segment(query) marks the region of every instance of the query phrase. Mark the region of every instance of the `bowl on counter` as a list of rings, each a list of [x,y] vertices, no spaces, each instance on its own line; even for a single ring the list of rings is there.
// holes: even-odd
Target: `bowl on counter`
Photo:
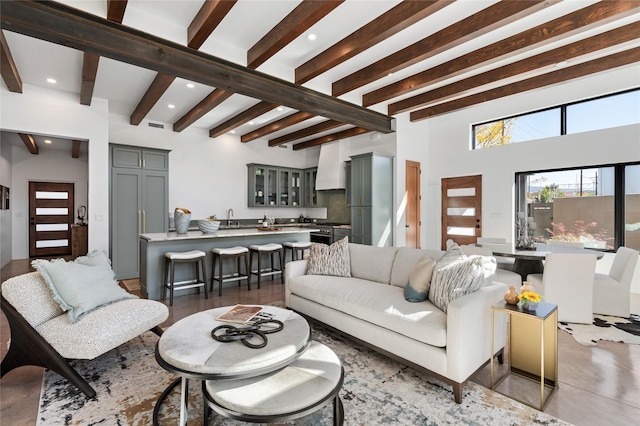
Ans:
[[[202,220],[198,220],[198,227],[202,233],[211,233],[215,232],[219,229],[220,225],[220,221],[218,220],[211,220],[206,219]]]

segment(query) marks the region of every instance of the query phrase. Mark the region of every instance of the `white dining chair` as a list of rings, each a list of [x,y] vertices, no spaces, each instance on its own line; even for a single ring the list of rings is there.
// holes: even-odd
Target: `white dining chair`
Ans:
[[[495,281],[506,284],[510,286],[512,285],[518,288],[521,286],[522,282],[521,276],[518,274],[509,270],[497,268],[495,274],[496,276]],[[494,257],[495,258],[491,249],[486,247],[480,247],[473,244],[459,246],[463,253],[468,256],[475,255]]]
[[[622,246],[616,252],[609,274],[596,273],[594,283],[593,313],[622,317],[626,318],[630,316],[630,288],[636,265],[638,261],[638,251]]]
[[[584,243],[579,241],[567,241],[555,240],[551,239],[547,241],[547,245],[551,246],[566,247],[583,249],[584,247]]]
[[[477,245],[482,247],[491,249],[493,251],[510,251],[512,248],[512,244],[507,243],[506,238],[502,237],[477,237]],[[513,270],[515,259],[507,257],[499,256],[495,256],[497,263],[497,267],[500,269],[511,271]]]
[[[558,305],[558,321],[562,322],[581,323],[591,324],[593,320],[593,292],[596,260],[597,256],[593,254],[555,253],[549,253],[545,259],[544,272],[540,274],[528,274],[527,279],[533,286],[537,292],[543,296],[543,301]]]

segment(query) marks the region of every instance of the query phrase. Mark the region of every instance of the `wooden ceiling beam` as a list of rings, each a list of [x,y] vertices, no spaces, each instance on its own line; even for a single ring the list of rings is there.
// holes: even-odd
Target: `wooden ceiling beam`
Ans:
[[[107,9],[107,19],[113,22],[122,23],[127,5],[128,0],[108,0],[107,3],[108,8]]]
[[[130,124],[135,125],[139,125],[149,112],[172,83],[176,77],[162,73],[158,73],[145,93],[130,117]]]
[[[225,0],[216,1],[206,1],[201,8],[188,27],[188,47],[194,49],[198,49],[204,42],[235,4],[236,0],[225,1]],[[138,125],[151,110],[177,77],[168,75],[159,72],[152,83],[143,96],[130,118],[131,125]],[[215,94],[211,92],[210,96]]]
[[[229,12],[238,0],[206,0],[201,8],[189,25],[187,31],[188,46],[194,49],[199,49],[206,40]]]
[[[83,105],[91,105],[92,98],[98,69],[99,56],[88,52],[83,52],[82,78],[80,92],[80,103]],[[108,0],[107,19],[113,22],[122,23],[127,4],[127,0]]]
[[[540,47],[560,39],[560,36],[567,37],[604,24],[632,15],[640,10],[640,2],[615,0],[599,2],[530,29],[434,67],[398,81],[376,90],[363,95],[363,106],[370,106],[400,96],[436,83],[448,78],[454,77],[473,67],[495,63],[506,55],[518,51]]]
[[[268,143],[270,147],[276,146],[293,141],[297,140],[319,133],[339,127],[346,125],[344,122],[333,120],[327,120],[322,122],[300,130],[282,136],[271,140],[270,139]]]
[[[395,132],[395,122],[393,118],[317,91],[242,66],[129,27],[113,23],[92,14],[78,10],[57,2],[3,2],[0,23],[2,28],[29,36],[83,51],[87,51],[122,62],[226,90],[278,105],[283,105],[299,111],[304,111],[384,133]]]
[[[563,82],[634,63],[640,61],[640,46],[631,49],[555,71],[482,92],[462,98],[457,99],[430,107],[410,112],[410,122],[418,121],[485,102]]]
[[[328,135],[323,136],[310,140],[293,145],[293,150],[299,150],[308,148],[320,145],[334,141],[351,137],[370,132],[372,131],[370,130],[358,127],[354,127],[343,131]]]
[[[526,1],[501,1],[426,37],[406,47],[340,79],[332,84],[332,96],[339,96],[391,74],[455,47],[459,46],[473,39],[503,26],[514,22],[523,17],[547,7],[558,0],[551,2],[544,0]]]
[[[343,0],[303,0],[295,9],[284,18],[252,47],[247,51],[247,66],[254,69],[262,64],[328,14],[345,1]]]
[[[180,132],[185,129],[196,121],[201,118],[213,109],[231,96],[234,93],[219,89],[215,89],[186,114],[173,124],[173,131]]]
[[[72,158],[79,158],[80,154],[81,145],[81,141],[79,140],[73,140],[72,143],[72,148],[71,152]]]
[[[3,32],[0,30],[0,72],[7,87],[11,92],[22,93],[22,82],[18,71],[14,61],[9,47]]]
[[[83,105],[91,105],[92,98],[97,74],[100,56],[87,52],[83,52],[82,78],[80,94],[80,103]]]
[[[341,40],[295,69],[295,81],[298,85],[304,83],[401,31],[452,3],[452,0],[405,0]]]
[[[497,68],[415,96],[390,104],[388,108],[390,116],[421,107],[478,87],[562,62],[633,40],[640,39],[640,25],[632,23],[625,26],[564,46]]]
[[[260,128],[241,136],[241,142],[245,143],[256,139],[266,135],[294,125],[311,118],[315,116],[314,114],[303,112],[297,112],[283,118],[268,124]]]
[[[278,105],[263,101],[261,101],[251,107],[228,119],[224,122],[211,129],[210,128],[209,136],[213,138],[217,137],[257,117],[278,107]]]
[[[35,140],[31,134],[18,133],[19,136],[22,140],[24,144],[31,154],[38,155],[39,151],[37,144]]]

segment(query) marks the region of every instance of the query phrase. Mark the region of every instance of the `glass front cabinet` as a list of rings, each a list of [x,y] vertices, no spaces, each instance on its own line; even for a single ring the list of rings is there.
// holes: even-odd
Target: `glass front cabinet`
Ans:
[[[300,169],[288,168],[256,164],[248,164],[248,207],[290,207],[303,206],[304,171]]]

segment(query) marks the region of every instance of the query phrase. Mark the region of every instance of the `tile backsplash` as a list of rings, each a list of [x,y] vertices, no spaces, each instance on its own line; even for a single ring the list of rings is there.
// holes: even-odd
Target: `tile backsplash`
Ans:
[[[346,191],[343,189],[336,189],[334,190],[324,190],[318,191],[318,204],[327,208],[327,221],[331,222],[350,223],[351,219],[351,210],[346,201]]]

